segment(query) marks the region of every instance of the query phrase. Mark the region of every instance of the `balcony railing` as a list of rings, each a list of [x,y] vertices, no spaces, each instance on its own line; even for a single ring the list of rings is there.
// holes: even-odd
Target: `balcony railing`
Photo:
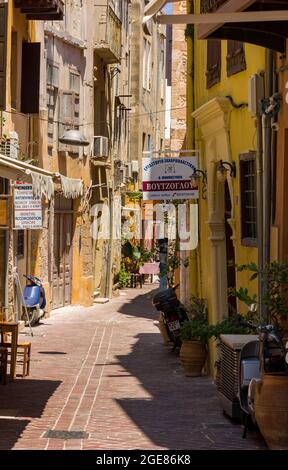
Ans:
[[[120,61],[121,53],[121,39],[122,23],[121,21],[114,12],[109,3],[107,6],[101,7],[102,11],[100,17],[99,24],[96,31],[95,44],[95,50],[100,57],[107,63],[117,63]]]
[[[20,9],[21,13],[26,14],[28,20],[50,20],[52,21],[57,20],[62,20],[64,16],[64,1],[60,0],[14,0],[15,7]]]

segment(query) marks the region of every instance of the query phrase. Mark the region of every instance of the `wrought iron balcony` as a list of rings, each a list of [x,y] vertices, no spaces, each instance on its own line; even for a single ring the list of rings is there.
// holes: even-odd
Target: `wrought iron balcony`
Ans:
[[[198,39],[228,39],[250,43],[272,49],[281,52],[285,52],[286,40],[288,37],[288,22],[284,21],[273,21],[269,22],[261,21],[256,22],[213,24],[203,24],[198,26]],[[201,0],[201,13],[208,13],[214,12],[221,13],[226,13],[250,11],[276,11],[288,9],[288,0]]]
[[[62,20],[64,16],[64,0],[14,0],[15,7],[20,9],[21,13],[26,14],[27,19],[32,20],[49,20],[53,21],[56,20]]]
[[[120,62],[121,52],[121,39],[122,23],[111,7],[108,2],[106,6],[98,6],[97,8],[101,9],[100,18],[98,26],[95,34],[95,50],[98,55],[108,64],[116,63]]]

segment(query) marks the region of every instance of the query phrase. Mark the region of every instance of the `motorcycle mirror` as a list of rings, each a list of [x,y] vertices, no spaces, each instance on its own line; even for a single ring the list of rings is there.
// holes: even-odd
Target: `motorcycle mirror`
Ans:
[[[257,310],[257,305],[258,304],[254,303],[250,305],[249,310],[251,313],[255,313]]]

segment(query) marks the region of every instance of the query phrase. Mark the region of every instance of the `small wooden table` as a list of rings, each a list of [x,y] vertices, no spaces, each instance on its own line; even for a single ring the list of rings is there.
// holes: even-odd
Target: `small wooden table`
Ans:
[[[13,380],[16,376],[16,368],[17,354],[17,350],[18,332],[19,322],[13,322],[1,321],[0,323],[1,345],[5,346],[4,336],[7,332],[11,334],[11,354],[10,375],[10,380]]]

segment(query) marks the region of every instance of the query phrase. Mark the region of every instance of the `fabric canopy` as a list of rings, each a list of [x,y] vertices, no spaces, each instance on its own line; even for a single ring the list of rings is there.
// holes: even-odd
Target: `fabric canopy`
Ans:
[[[16,159],[0,154],[0,177],[6,178],[15,181],[20,180],[25,180],[25,182],[33,184],[33,188],[35,189],[35,195],[40,197],[43,193],[48,200],[50,200],[54,197],[54,187],[53,180],[57,179],[61,180],[64,197],[69,198],[73,197],[73,198],[81,196],[83,193],[83,183],[81,179],[75,179],[62,176],[58,173],[54,173]],[[69,191],[67,191],[67,186],[69,186]]]

